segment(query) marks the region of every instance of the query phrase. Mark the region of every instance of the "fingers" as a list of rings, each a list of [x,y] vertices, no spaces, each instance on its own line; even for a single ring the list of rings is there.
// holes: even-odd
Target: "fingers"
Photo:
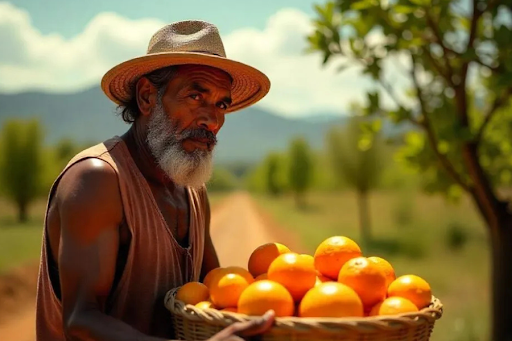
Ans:
[[[239,322],[235,323],[228,327],[224,329],[211,338],[210,341],[243,341],[242,337],[236,336],[239,335],[245,337],[253,336],[259,334],[263,333],[271,327],[273,323],[275,318],[275,314],[273,310],[269,310],[269,311],[259,318],[250,321],[244,322]]]
[[[232,327],[234,328],[234,333],[244,336],[251,336],[259,334],[264,332],[269,329],[272,325],[275,318],[275,314],[273,310],[270,310],[260,318],[246,322],[239,323],[235,323]]]

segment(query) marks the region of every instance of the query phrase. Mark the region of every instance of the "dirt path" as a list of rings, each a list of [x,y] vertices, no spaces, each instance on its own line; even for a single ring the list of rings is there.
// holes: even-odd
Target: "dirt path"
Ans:
[[[269,242],[279,242],[284,243],[297,252],[302,252],[295,238],[281,229],[266,215],[262,213],[252,200],[249,194],[243,192],[239,192],[232,195],[213,212],[211,222],[212,226],[211,230],[212,238],[218,254],[221,266],[241,266],[247,269],[247,263],[250,255],[253,250],[260,245]]]
[[[233,265],[247,267],[247,262],[252,251],[258,246],[264,243],[273,241],[285,243],[296,252],[302,252],[296,240],[290,234],[285,232],[254,204],[249,194],[242,192],[237,192],[228,197],[214,208],[211,219],[211,230],[213,241],[219,256],[221,266]],[[34,322],[35,316],[33,300],[29,299],[26,307],[15,312],[3,320],[0,326],[0,340],[13,341],[33,341],[35,337]],[[37,276],[32,273],[31,277]]]

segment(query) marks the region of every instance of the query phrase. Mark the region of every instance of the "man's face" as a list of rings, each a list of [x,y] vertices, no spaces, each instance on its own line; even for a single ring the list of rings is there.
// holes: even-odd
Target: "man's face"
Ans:
[[[158,95],[158,100],[150,116],[148,126],[148,144],[159,165],[175,183],[185,186],[197,187],[209,180],[212,169],[212,153],[217,141],[216,136],[224,122],[226,110],[231,102],[231,78],[223,72],[213,68],[202,66],[182,66],[169,83],[165,92]]]

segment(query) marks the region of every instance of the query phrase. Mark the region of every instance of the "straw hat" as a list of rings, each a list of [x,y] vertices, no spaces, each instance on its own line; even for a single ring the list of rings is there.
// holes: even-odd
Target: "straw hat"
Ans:
[[[194,21],[182,21],[166,25],[154,34],[148,45],[147,54],[124,62],[114,67],[105,74],[101,82],[101,88],[109,98],[117,104],[128,101],[132,94],[132,88],[141,76],[161,68],[174,65],[192,64],[210,66],[220,69],[228,73],[233,79],[231,94],[232,102],[227,111],[233,112],[249,106],[257,102],[267,94],[270,88],[270,82],[266,75],[254,68],[245,64],[227,58],[217,27],[207,22],[192,20]]]

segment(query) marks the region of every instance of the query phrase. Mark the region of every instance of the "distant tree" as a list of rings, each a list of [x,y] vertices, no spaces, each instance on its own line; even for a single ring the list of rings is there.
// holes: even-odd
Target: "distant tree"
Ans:
[[[384,169],[380,154],[381,150],[380,145],[382,142],[378,135],[374,136],[372,141],[365,141],[362,126],[365,122],[366,123],[364,119],[353,115],[345,127],[334,127],[327,133],[327,147],[334,173],[338,176],[338,180],[346,184],[354,189],[357,195],[357,201],[358,205],[361,236],[364,246],[372,239],[369,200],[369,193],[378,186],[380,177]]]
[[[56,156],[59,162],[60,163],[64,165],[71,160],[71,158],[75,156],[79,151],[79,147],[72,139],[68,138],[63,138],[56,144],[55,149]]]
[[[277,153],[269,153],[264,161],[264,174],[266,186],[267,191],[273,196],[278,196],[284,192],[284,186],[281,177],[282,169],[284,166],[283,157]]]
[[[42,161],[42,141],[43,137],[42,129],[38,121],[34,120],[30,121],[11,120],[5,122],[0,136],[0,179],[2,187],[2,192],[11,200],[15,203],[18,209],[18,218],[20,222],[25,222],[28,217],[28,207],[41,191]]]
[[[508,0],[398,0],[394,1],[374,0],[335,0],[316,7],[315,29],[308,39],[312,50],[321,52],[324,63],[344,60],[340,70],[355,64],[380,86],[367,92],[367,114],[390,118],[395,124],[409,123],[417,128],[407,136],[401,159],[421,172],[427,183],[426,190],[442,192],[450,196],[459,195],[464,192],[471,197],[487,226],[492,247],[493,310],[492,341],[512,340],[512,315],[508,312],[512,303],[512,212],[509,198],[500,190],[512,184],[512,111],[510,107],[512,96],[512,27],[510,23],[512,2]],[[405,77],[407,86],[399,87],[396,82],[397,76]],[[392,101],[393,105],[383,105],[382,94]],[[386,71],[393,61],[396,68],[391,75]]]
[[[313,156],[307,143],[304,138],[299,137],[291,141],[289,149],[289,164],[288,173],[289,184],[295,195],[297,206],[302,207],[304,206],[304,197],[305,193],[311,186],[313,182],[313,175],[314,167]]]
[[[224,192],[231,191],[237,188],[238,185],[236,177],[227,169],[223,167],[219,166],[214,168],[212,176],[210,180],[207,185],[208,190],[212,192]]]

